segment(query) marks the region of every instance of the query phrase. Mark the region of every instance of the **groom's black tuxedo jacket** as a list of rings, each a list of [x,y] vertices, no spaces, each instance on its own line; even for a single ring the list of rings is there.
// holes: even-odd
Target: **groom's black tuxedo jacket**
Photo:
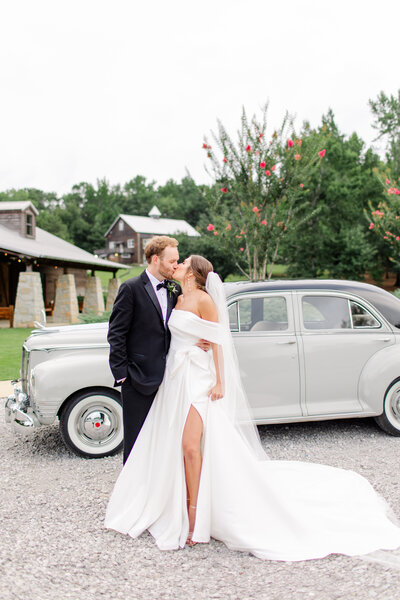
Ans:
[[[142,274],[125,282],[120,287],[113,308],[109,323],[108,340],[110,347],[110,365],[115,381],[114,386],[120,385],[118,381],[127,377],[134,388],[144,395],[151,395],[156,391],[162,381],[165,369],[166,359],[170,343],[170,333],[168,328],[163,322],[161,307],[145,270]],[[181,292],[180,285],[174,284],[177,290],[174,294],[167,290],[168,303],[166,324]]]

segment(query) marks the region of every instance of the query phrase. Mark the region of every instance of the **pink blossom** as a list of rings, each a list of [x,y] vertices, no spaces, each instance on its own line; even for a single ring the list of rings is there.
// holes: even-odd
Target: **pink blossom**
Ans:
[[[254,206],[252,210],[253,210],[254,213],[258,213],[259,211],[258,207]]]
[[[241,239],[241,237],[243,236],[239,235],[234,236],[239,239]]]
[[[269,171],[268,168],[265,172],[267,176],[270,176],[271,175],[271,171]]]
[[[242,247],[241,246],[240,251],[244,251],[244,248]]]
[[[301,159],[301,155],[300,154],[296,154],[294,158],[296,159],[294,160],[300,160]]]
[[[267,225],[267,221],[265,220],[263,220],[262,219],[261,224],[266,226]]]
[[[371,222],[369,226],[369,230],[372,230],[374,227],[375,226],[373,222]]]
[[[385,234],[384,239],[388,239],[388,238]]]
[[[275,171],[276,167],[276,165],[274,165],[271,167],[271,171]]]
[[[302,144],[302,140],[301,139],[297,139],[299,140],[296,140],[296,144],[299,146],[303,145]]]
[[[260,140],[263,136],[263,133],[260,133],[258,137],[259,137]]]
[[[288,142],[288,148],[289,148],[293,147],[294,143],[292,139],[289,139]]]
[[[399,241],[400,239],[399,235],[398,237],[397,235],[395,239],[397,240],[395,241]]]
[[[260,164],[260,168],[263,169],[265,168],[266,164],[263,160]]]
[[[389,186],[390,182],[390,181],[387,177],[386,180],[386,184],[388,184]]]
[[[208,147],[206,143],[203,143],[202,147],[203,149],[207,149]]]
[[[240,234],[243,235],[245,234],[245,231],[243,230],[241,230]]]
[[[231,224],[228,224],[225,229],[229,231],[231,230]]]
[[[400,192],[398,188],[396,188],[395,187],[394,192],[397,196],[398,194],[399,196]]]
[[[249,145],[247,145],[246,150],[247,152],[251,151],[251,146]]]
[[[227,160],[225,156],[223,159],[224,164],[225,163],[227,163]]]
[[[217,236],[218,235],[218,231],[214,231],[214,235]]]
[[[223,193],[227,193],[228,191],[229,190],[225,187],[224,187],[219,190]]]
[[[209,231],[213,231],[215,228],[216,227],[212,224],[210,224],[207,226],[207,230]]]
[[[324,149],[320,151],[319,150],[318,155],[321,159],[322,158],[324,157],[326,153],[326,149]]]
[[[304,185],[302,182],[300,185],[300,188],[303,188],[304,186]]]

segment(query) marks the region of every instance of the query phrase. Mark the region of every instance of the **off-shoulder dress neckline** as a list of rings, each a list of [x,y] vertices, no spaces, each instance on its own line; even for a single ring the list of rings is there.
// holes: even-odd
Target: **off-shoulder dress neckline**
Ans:
[[[201,317],[195,313],[191,311],[183,309],[178,309],[174,308],[172,312],[182,312],[190,314],[194,316],[198,319],[207,323],[212,324],[219,325],[219,322],[213,321],[208,320]]]

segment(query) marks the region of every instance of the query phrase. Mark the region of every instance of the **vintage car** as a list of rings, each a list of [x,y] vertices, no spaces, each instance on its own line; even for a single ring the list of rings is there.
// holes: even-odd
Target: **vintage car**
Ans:
[[[357,282],[333,280],[283,280],[263,282],[241,282],[225,284],[231,328],[238,356],[241,374],[257,425],[355,417],[374,417],[379,426],[389,434],[400,436],[400,300],[393,295],[375,286]],[[6,420],[20,430],[28,431],[59,419],[61,434],[67,446],[80,456],[99,457],[113,454],[121,448],[123,434],[120,390],[113,387],[113,379],[108,364],[107,323],[95,324],[36,329],[25,341],[22,352],[21,379],[14,383],[15,390],[6,403]]]

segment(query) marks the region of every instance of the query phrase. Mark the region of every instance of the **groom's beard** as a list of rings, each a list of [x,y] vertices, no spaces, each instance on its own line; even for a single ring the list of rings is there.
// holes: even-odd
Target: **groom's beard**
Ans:
[[[164,279],[173,279],[173,278],[175,272],[175,270],[173,269],[163,268],[160,264],[159,273]]]

